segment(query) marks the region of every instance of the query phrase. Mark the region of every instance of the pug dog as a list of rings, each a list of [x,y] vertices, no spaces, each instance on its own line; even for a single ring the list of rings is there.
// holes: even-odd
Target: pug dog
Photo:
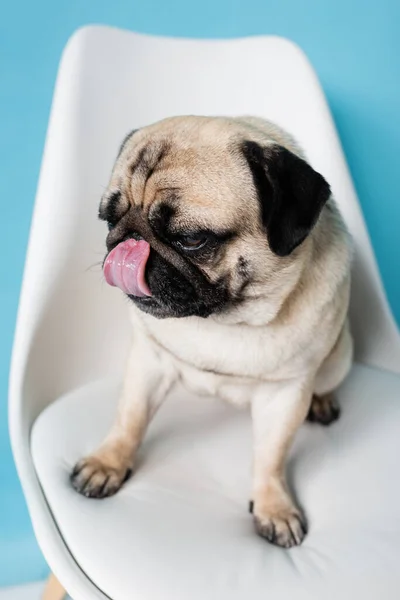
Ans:
[[[150,421],[177,380],[199,394],[214,395],[237,405],[250,404],[254,439],[253,484],[251,506],[256,532],[273,544],[286,548],[301,544],[307,530],[306,519],[290,493],[285,478],[285,460],[294,435],[306,417],[326,425],[337,419],[340,413],[332,394],[348,373],[352,360],[352,342],[347,319],[350,285],[351,241],[325,178],[311,167],[293,138],[273,123],[254,117],[233,118],[188,116],[171,118],[129,133],[119,151],[108,187],[101,200],[99,215],[109,226],[104,272],[107,282],[121,289],[130,300],[133,340],[116,419],[106,439],[95,452],[79,461],[70,475],[74,489],[88,497],[102,498],[116,494],[133,470],[135,457]]]

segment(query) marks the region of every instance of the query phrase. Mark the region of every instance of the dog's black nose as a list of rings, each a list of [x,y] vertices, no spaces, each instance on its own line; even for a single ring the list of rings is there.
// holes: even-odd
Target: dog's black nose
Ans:
[[[125,236],[124,241],[127,239],[134,239],[138,241],[142,240],[144,239],[142,235],[137,232],[130,232]]]

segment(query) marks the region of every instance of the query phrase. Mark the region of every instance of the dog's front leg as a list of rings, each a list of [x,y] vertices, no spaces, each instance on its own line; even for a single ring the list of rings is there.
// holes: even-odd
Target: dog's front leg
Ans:
[[[306,533],[306,525],[304,517],[292,498],[285,481],[285,462],[288,450],[298,427],[303,423],[310,406],[313,387],[313,378],[303,378],[289,381],[264,384],[257,391],[252,402],[252,413],[254,442],[253,493],[252,510],[256,529],[258,533],[272,543],[287,548],[301,543]]]
[[[117,417],[108,435],[100,447],[94,452],[77,463],[71,473],[71,482],[76,490],[88,497],[101,498],[115,494],[132,472],[136,453],[145,434],[148,424],[165,397],[175,378],[175,374],[171,365],[157,354],[150,341],[140,335],[134,342],[129,356],[123,388],[119,401]]]

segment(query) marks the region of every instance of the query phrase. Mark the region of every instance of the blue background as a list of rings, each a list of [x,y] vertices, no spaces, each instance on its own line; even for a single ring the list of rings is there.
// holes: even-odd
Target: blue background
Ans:
[[[36,545],[12,462],[7,435],[6,404],[9,360],[30,221],[57,66],[64,44],[75,29],[88,23],[103,23],[147,33],[193,37],[231,37],[255,34],[277,34],[293,39],[306,51],[318,73],[328,97],[339,131],[359,195],[392,309],[400,323],[400,272],[398,255],[400,231],[400,34],[400,2],[396,0],[245,0],[195,0],[145,0],[139,3],[134,0],[41,0],[20,2],[14,0],[2,2],[0,16],[0,167],[2,260],[0,267],[0,586],[41,578],[46,575],[46,566]]]

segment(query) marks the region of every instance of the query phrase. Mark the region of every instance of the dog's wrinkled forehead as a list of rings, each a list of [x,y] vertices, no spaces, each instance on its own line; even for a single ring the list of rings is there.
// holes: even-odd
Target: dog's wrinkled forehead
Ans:
[[[249,208],[249,193],[252,189],[252,179],[240,149],[236,132],[214,120],[185,118],[168,120],[133,132],[127,136],[122,145],[114,167],[110,183],[100,208],[107,212],[110,222],[120,217],[132,207],[139,207],[148,215],[166,205],[174,206],[176,218],[189,227],[192,221],[196,220],[196,227],[213,228],[217,222],[225,227],[232,227],[246,215],[247,222],[252,211],[256,222],[258,211],[256,202]]]

